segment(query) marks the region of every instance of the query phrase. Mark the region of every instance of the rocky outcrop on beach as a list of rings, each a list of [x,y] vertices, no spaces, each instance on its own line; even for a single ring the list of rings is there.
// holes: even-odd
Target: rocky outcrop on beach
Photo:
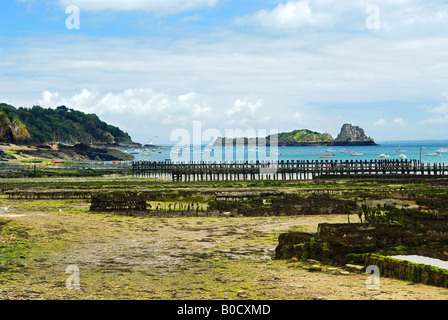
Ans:
[[[62,151],[69,149],[72,149],[77,155],[81,156],[90,160],[99,161],[129,161],[134,160],[134,156],[112,148],[102,148],[92,147],[86,143],[76,144],[74,147],[66,147],[58,148]]]
[[[130,161],[134,160],[134,156],[123,152],[115,148],[99,147],[90,146],[90,144],[84,143],[73,146],[60,145],[56,146],[42,145],[37,144],[24,146],[15,146],[13,152],[9,152],[9,156],[4,150],[0,150],[0,159],[3,161],[21,159],[28,159],[32,158],[54,160],[86,161]],[[6,144],[2,146],[5,148]]]
[[[0,150],[0,161],[6,161],[10,160],[15,159],[15,157],[11,155],[9,155],[2,150]]]

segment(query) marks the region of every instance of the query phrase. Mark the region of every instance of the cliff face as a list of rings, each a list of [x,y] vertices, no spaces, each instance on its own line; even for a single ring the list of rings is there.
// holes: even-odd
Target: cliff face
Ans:
[[[12,120],[5,114],[0,113],[0,142],[17,143],[26,143],[32,141],[32,139],[28,131],[25,126],[19,121],[14,119]]]
[[[350,124],[344,124],[339,135],[337,137],[335,141],[337,142],[346,143],[351,143],[353,142],[358,143],[374,143],[373,139],[369,137],[367,137],[363,129],[357,126],[354,126]]]

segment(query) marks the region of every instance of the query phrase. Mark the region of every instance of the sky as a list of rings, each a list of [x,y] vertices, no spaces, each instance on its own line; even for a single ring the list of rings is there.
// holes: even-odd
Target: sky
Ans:
[[[2,0],[0,4],[0,101],[19,107],[31,108],[35,104],[49,109],[62,105],[73,109],[96,114],[103,120],[129,133],[135,142],[144,143],[155,137],[152,142],[158,144],[175,144],[179,141],[178,133],[183,132],[196,141],[209,137],[210,132],[222,136],[238,136],[240,132],[258,135],[304,129],[329,133],[336,137],[344,123],[351,123],[364,129],[367,135],[378,141],[413,140],[448,140],[448,0],[301,0],[296,1],[258,0]]]

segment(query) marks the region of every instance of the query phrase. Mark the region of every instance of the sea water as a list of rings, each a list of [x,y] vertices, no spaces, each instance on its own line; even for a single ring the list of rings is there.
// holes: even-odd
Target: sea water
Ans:
[[[389,156],[389,160],[401,160],[400,156],[404,154],[407,160],[420,160],[424,163],[448,163],[448,153],[436,153],[436,151],[442,148],[448,148],[448,141],[412,141],[378,142],[378,146],[363,146],[337,147],[333,146],[291,147],[279,147],[275,148],[250,146],[245,148],[240,146],[219,148],[210,146],[164,146],[164,148],[150,148],[146,150],[126,150],[127,153],[139,152],[134,155],[136,161],[164,161],[169,159],[173,162],[184,162],[197,161],[212,162],[259,161],[315,160],[362,161],[378,160],[381,154],[385,154]],[[349,152],[363,153],[363,156],[351,156]],[[319,155],[327,155],[328,153],[332,158],[320,158]],[[344,150],[348,152],[341,152]]]

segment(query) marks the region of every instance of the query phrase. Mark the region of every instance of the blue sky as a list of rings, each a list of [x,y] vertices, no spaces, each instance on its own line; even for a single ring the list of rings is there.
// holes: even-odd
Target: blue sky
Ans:
[[[201,121],[203,130],[211,129],[223,134],[238,129],[259,132],[272,130],[285,131],[305,128],[337,135],[344,122],[359,125],[376,141],[399,140],[448,139],[448,0],[403,0],[397,1],[375,0],[299,0],[295,1],[261,0],[238,1],[234,0],[107,0],[4,0],[0,5],[0,101],[23,107],[37,105],[54,108],[60,105],[99,115],[102,119],[129,132],[136,142],[146,142],[150,137],[157,136],[153,143],[170,143],[170,135],[178,129],[193,131],[193,121]],[[79,9],[80,29],[68,29],[66,8],[72,4]]]

